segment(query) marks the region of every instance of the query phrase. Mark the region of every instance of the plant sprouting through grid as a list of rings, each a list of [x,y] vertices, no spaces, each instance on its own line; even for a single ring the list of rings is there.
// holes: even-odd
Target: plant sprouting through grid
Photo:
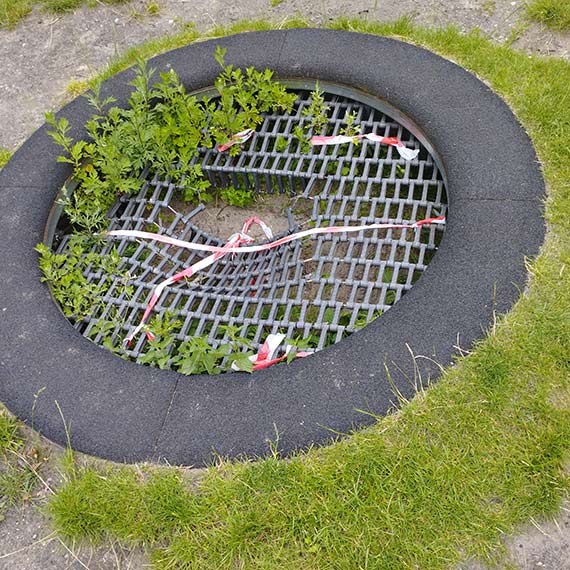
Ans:
[[[104,178],[88,144],[75,143],[67,138],[67,125],[51,118],[56,138],[66,149],[81,191],[66,192],[66,223],[74,227],[119,229],[151,231],[198,243],[221,246],[225,240],[201,227],[201,215],[213,204],[252,207],[263,220],[263,200],[281,197],[285,203],[282,213],[286,233],[317,227],[379,223],[407,223],[446,214],[446,196],[441,171],[425,147],[404,127],[377,108],[319,86],[290,92],[271,85],[271,74],[248,70],[244,73],[227,65],[215,84],[218,97],[204,98],[207,113],[216,118],[214,127],[196,137],[190,148],[182,148],[183,128],[176,134],[144,129],[148,153],[139,158],[134,171],[116,164]],[[260,253],[228,255],[190,279],[167,288],[147,326],[156,336],[151,342],[142,334],[131,347],[122,342],[142,316],[152,289],[160,282],[205,257],[206,253],[182,249],[169,245],[123,238],[111,241],[81,239],[68,231],[58,231],[55,254],[43,253],[59,263],[56,268],[70,287],[55,295],[59,300],[72,293],[71,285],[101,294],[90,306],[66,313],[80,333],[128,359],[185,373],[219,373],[237,358],[242,369],[248,369],[248,356],[256,352],[270,333],[284,333],[292,347],[321,349],[340,340],[385,312],[409,290],[421,275],[439,245],[444,227],[427,225],[419,228],[375,230],[350,234],[324,234],[297,241]],[[162,99],[182,97],[189,113],[200,103],[186,92],[173,72],[162,75],[162,83],[150,88],[150,71],[143,66],[134,82],[136,107],[145,107],[141,117],[130,117],[131,125],[116,135],[113,129],[122,122],[112,112],[93,119],[91,134],[137,138],[136,124],[152,122],[157,111],[148,102],[162,90]],[[364,131],[401,139],[408,147],[421,149],[418,158],[406,163],[393,148],[365,140],[358,144],[313,148],[306,144],[311,134],[354,136]],[[80,201],[89,198],[91,178],[111,179],[110,187],[125,179],[128,192],[109,192],[95,210],[76,215]],[[252,140],[223,154],[212,146],[225,141],[234,133],[252,126],[257,130]],[[266,78],[265,98],[280,104],[262,103],[244,94],[246,82]],[[91,103],[101,110],[110,103],[94,93]],[[160,124],[178,124],[182,111]],[[94,259],[109,254],[115,262],[102,264]],[[164,146],[163,156],[156,158],[153,146]],[[218,61],[223,65],[224,51],[217,52]],[[78,254],[78,242],[86,248]]]

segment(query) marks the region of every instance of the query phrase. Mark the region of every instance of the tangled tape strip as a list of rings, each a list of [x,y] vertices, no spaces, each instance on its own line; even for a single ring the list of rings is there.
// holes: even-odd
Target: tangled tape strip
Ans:
[[[345,135],[327,136],[314,136],[309,140],[313,146],[323,146],[349,143],[353,143],[360,140],[365,139],[375,142],[395,147],[401,157],[409,161],[415,159],[419,153],[418,149],[413,150],[408,148],[396,137],[384,137],[373,133],[350,136]]]
[[[419,149],[409,149],[396,137],[384,137],[371,132],[367,134],[361,134],[353,136],[344,135],[326,136],[313,136],[310,140],[311,145],[316,146],[325,146],[352,143],[365,139],[375,142],[395,147],[401,157],[409,161],[415,159],[419,153]],[[252,129],[247,129],[233,135],[226,143],[218,145],[217,150],[222,153],[237,144],[242,144],[248,141],[256,132]]]

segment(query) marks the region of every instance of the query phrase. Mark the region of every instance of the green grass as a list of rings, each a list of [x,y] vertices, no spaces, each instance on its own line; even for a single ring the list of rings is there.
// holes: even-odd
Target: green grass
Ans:
[[[192,23],[186,24],[181,32],[170,36],[165,36],[156,40],[152,40],[138,46],[129,49],[119,56],[111,60],[107,67],[91,79],[82,81],[73,81],[68,84],[66,90],[68,95],[73,97],[78,96],[97,84],[136,64],[140,58],[147,59],[164,52],[185,46],[195,41],[225,36],[247,31],[261,31],[275,28],[274,24],[265,20],[243,20],[226,27],[217,26],[204,34],[200,34]],[[299,27],[306,27],[306,21],[299,17],[294,17],[287,20],[280,25],[280,29],[287,29]]]
[[[405,18],[389,25],[339,20],[332,27],[393,36],[422,45],[455,61],[485,79],[510,104],[534,140],[550,188],[545,207],[549,230],[541,256],[530,264],[531,286],[510,314],[499,320],[470,356],[460,359],[437,383],[390,416],[336,444],[284,461],[275,456],[255,463],[223,462],[209,469],[199,484],[190,484],[183,470],[148,469],[145,474],[127,467],[99,471],[91,468],[79,469],[52,499],[49,508],[56,530],[70,538],[97,541],[112,537],[129,544],[143,544],[150,548],[156,568],[349,569],[446,569],[471,556],[502,564],[503,537],[530,519],[556,514],[569,489],[568,470],[570,431],[570,180],[570,110],[566,98],[570,77],[570,62],[538,58],[493,44],[475,32],[464,36],[454,29],[430,30],[415,27]],[[160,45],[174,44],[179,40],[170,38]]]
[[[0,408],[0,456],[5,455],[10,450],[14,450],[18,449],[21,443],[21,439],[18,435],[16,420],[10,416]]]
[[[570,30],[570,2],[567,0],[531,0],[526,7],[527,14],[532,19],[543,23],[550,28],[561,31]]]
[[[200,34],[192,23],[186,24],[184,30],[176,34],[153,40],[132,48],[112,60],[106,68],[96,76],[82,84],[72,83],[71,94],[76,94],[136,64],[140,58],[147,59],[164,52],[178,48],[199,40],[220,37],[247,31],[261,31],[275,28],[274,24],[265,20],[243,20],[229,26],[217,26],[204,34]],[[307,26],[306,21],[298,16],[287,20],[280,25],[280,29],[287,29]]]
[[[34,0],[46,10],[53,13],[63,13],[75,10],[83,5],[86,5],[92,7],[96,7],[98,3],[96,0]],[[129,0],[101,0],[102,3],[107,4],[125,4],[131,1]]]
[[[1,169],[7,164],[11,157],[13,153],[13,152],[6,148],[2,147],[0,147],[0,169]]]
[[[31,12],[32,8],[32,4],[30,0],[0,0],[0,28],[13,28],[17,23]]]
[[[84,5],[91,7],[95,7],[101,3],[110,4],[125,4],[131,0],[31,0],[0,0],[0,28],[6,28],[10,29],[14,27],[31,12],[34,5],[38,5],[44,10],[52,13],[59,14],[72,11]]]
[[[37,483],[37,475],[33,468],[26,465],[19,465],[17,460],[0,466],[0,516],[3,509],[7,507],[12,507],[22,503],[30,499],[33,491]]]
[[[29,497],[37,481],[37,475],[34,468],[25,456],[20,453],[24,443],[18,431],[18,425],[17,421],[0,408],[0,522],[2,518],[2,511],[7,507],[15,505]]]

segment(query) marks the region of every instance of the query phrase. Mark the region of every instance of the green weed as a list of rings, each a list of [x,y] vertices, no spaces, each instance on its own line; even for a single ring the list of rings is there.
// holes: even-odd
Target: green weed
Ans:
[[[481,8],[488,16],[492,16],[495,13],[496,9],[496,0],[485,0],[481,6]]]
[[[0,407],[0,522],[2,518],[2,512],[5,508],[13,506],[29,499],[38,479],[38,470],[43,460],[42,454],[38,448],[34,447],[25,448],[23,439],[18,429],[18,422]]]
[[[18,465],[17,462],[11,462],[4,465],[0,472],[0,508],[14,506],[29,499],[34,488],[37,482],[37,475],[35,471],[27,465]]]
[[[99,2],[96,0],[35,0],[35,2],[40,4],[44,10],[54,13],[64,13],[72,11],[84,5],[92,7],[96,7],[98,3],[114,5],[125,4],[131,1],[129,0],[102,0]]]
[[[145,168],[179,183],[184,177],[184,198],[189,201],[208,200],[209,183],[203,176],[199,164],[191,165],[199,148],[225,143],[235,134],[247,128],[255,128],[262,120],[262,113],[277,109],[291,109],[296,96],[286,91],[284,86],[273,80],[271,70],[258,71],[251,67],[243,71],[224,64],[225,50],[219,48],[214,55],[222,70],[214,85],[220,97],[214,101],[200,100],[187,93],[178,76],[173,70],[160,76],[160,82],[153,84],[155,69],[149,68],[142,59],[137,65],[135,78],[131,83],[134,89],[129,99],[129,107],[124,109],[114,106],[112,97],[101,101],[99,85],[95,84],[87,96],[96,114],[86,125],[91,141],[73,141],[69,135],[70,125],[65,117],[57,119],[53,113],[46,113],[46,119],[51,128],[49,134],[66,153],[57,159],[72,165],[75,189],[67,194],[65,211],[74,225],[89,231],[101,228],[105,221],[105,214],[116,198],[118,188],[125,194],[132,194],[139,190],[143,182],[141,176]],[[249,202],[248,191],[237,192],[227,188],[226,195],[234,205]],[[228,150],[231,155],[239,153],[239,145],[234,145]]]
[[[114,248],[110,254],[104,255],[97,251],[90,251],[86,253],[86,243],[90,243],[92,239],[76,235],[71,238],[67,254],[56,254],[43,244],[38,244],[35,249],[39,254],[39,264],[43,275],[42,280],[49,284],[53,295],[67,317],[75,321],[81,320],[87,316],[93,314],[102,303],[102,298],[112,283],[112,275],[119,272],[119,266],[122,260]],[[85,276],[88,270],[98,271],[107,276],[98,283],[89,283]]]
[[[570,30],[570,3],[566,0],[531,0],[526,6],[526,11],[529,18],[543,23],[547,26],[556,30]]]
[[[144,6],[142,11],[140,11],[135,8],[131,11],[130,16],[131,18],[139,20],[144,18],[147,16],[155,16],[160,14],[160,5],[156,2],[152,1],[148,1]]]
[[[220,193],[221,198],[229,205],[244,208],[251,206],[253,204],[255,196],[253,190],[247,189],[241,189],[230,186],[230,187],[222,189]]]
[[[173,369],[184,375],[201,374],[215,375],[229,370],[234,361],[242,371],[252,372],[253,365],[249,358],[253,353],[250,341],[240,335],[240,328],[231,326],[221,327],[228,332],[229,341],[217,347],[213,346],[206,334],[192,336],[182,341],[177,340],[176,335],[180,329],[181,323],[175,319],[175,315],[168,312],[161,316],[157,314],[145,329],[152,334],[152,339],[147,343],[144,353],[137,358],[138,363],[154,366],[164,369]]]
[[[153,1],[151,0],[146,3],[145,8],[147,14],[152,15],[158,15],[160,12],[160,6],[157,1]]]
[[[318,135],[322,134],[328,123],[329,119],[328,115],[329,107],[324,100],[324,95],[317,82],[315,89],[311,93],[310,104],[302,110],[302,118],[299,124],[293,128],[293,137],[299,142],[301,153],[307,153],[312,149],[309,140],[311,135]]]
[[[20,20],[29,14],[32,10],[32,5],[30,0],[0,0],[0,28],[6,28],[11,29],[15,27]]]
[[[162,316],[158,315],[153,318],[150,324],[146,327],[146,331],[152,334],[152,339],[148,342],[146,350],[143,354],[138,357],[137,362],[151,366],[155,366],[161,369],[167,369],[171,367],[172,361],[172,352],[176,350],[177,343],[174,335],[180,330],[181,324],[179,321],[175,320],[173,314],[167,313]]]
[[[9,415],[0,408],[0,454],[4,454],[8,451],[18,449],[21,444],[21,439],[18,434],[18,428],[16,420],[9,416]]]
[[[13,153],[13,152],[6,148],[0,147],[0,169],[1,169],[7,164],[11,157]]]
[[[356,124],[357,116],[357,112],[355,111],[351,113],[346,112],[344,120],[346,124],[341,131],[340,135],[341,134],[345,136],[355,137],[359,135],[361,131],[361,126]]]

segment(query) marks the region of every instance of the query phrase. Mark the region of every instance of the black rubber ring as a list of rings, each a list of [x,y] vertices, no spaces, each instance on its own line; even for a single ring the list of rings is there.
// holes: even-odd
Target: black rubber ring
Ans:
[[[415,287],[386,314],[349,338],[309,358],[255,373],[188,377],[127,362],[86,340],[66,321],[41,282],[34,246],[42,240],[47,214],[59,189],[70,173],[66,165],[55,163],[59,151],[42,126],[16,153],[0,174],[0,218],[3,238],[0,253],[0,397],[11,411],[57,443],[67,443],[59,407],[70,430],[72,446],[79,451],[118,461],[166,460],[173,464],[200,465],[211,462],[213,451],[223,456],[262,456],[276,438],[283,454],[325,442],[374,420],[360,410],[384,415],[397,402],[386,372],[404,396],[412,395],[416,382],[437,378],[440,365],[450,364],[458,346],[469,348],[491,323],[494,311],[507,312],[526,282],[525,256],[536,255],[544,237],[543,207],[544,183],[532,144],[506,104],[478,79],[460,67],[423,49],[388,38],[337,31],[301,29],[248,33],[191,45],[154,58],[150,65],[162,71],[173,67],[190,90],[211,85],[219,70],[212,54],[217,44],[228,48],[226,62],[243,67],[272,68],[280,78],[309,78],[349,85],[384,99],[409,117],[434,146],[446,171],[450,213],[441,248]],[[83,126],[91,113],[86,99],[78,98],[60,112],[72,122],[74,137],[84,136]],[[124,105],[131,89],[132,70],[109,79],[102,89]]]

